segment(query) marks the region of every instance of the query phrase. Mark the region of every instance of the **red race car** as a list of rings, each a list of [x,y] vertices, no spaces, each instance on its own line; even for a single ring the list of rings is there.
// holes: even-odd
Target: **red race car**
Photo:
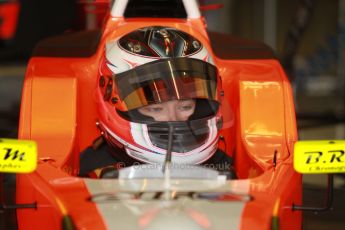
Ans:
[[[2,207],[6,212],[7,225],[21,229],[227,229],[301,229],[302,214],[293,207],[302,203],[302,185],[301,174],[295,171],[293,165],[294,144],[297,140],[296,120],[290,83],[279,62],[269,48],[262,44],[208,31],[195,0],[172,1],[116,0],[110,7],[101,29],[68,34],[43,40],[37,47],[27,67],[22,95],[19,134],[19,139],[34,140],[37,145],[37,169],[30,173],[18,173],[14,181],[8,180],[2,189],[5,198]],[[111,58],[104,53],[116,46],[124,56],[118,56],[116,60],[123,61],[130,51],[139,53],[135,59],[126,59],[128,66],[113,62],[107,65],[114,73],[119,68],[133,68],[141,59],[146,46],[138,46],[129,39],[123,44],[121,39],[137,30],[146,32],[153,28],[164,37],[168,31],[174,31],[181,37],[194,38],[186,49],[194,59],[189,63],[174,61],[175,66],[197,65],[200,70],[207,67],[208,78],[214,69],[205,60],[216,67],[222,88],[216,96],[222,99],[220,108],[222,125],[217,126],[212,144],[233,159],[232,165],[237,177],[230,179],[218,171],[198,164],[198,158],[193,165],[173,164],[180,159],[173,151],[171,161],[162,153],[165,159],[161,164],[148,164],[134,165],[117,170],[110,178],[80,177],[80,153],[99,136],[99,115],[97,111],[99,98],[112,102],[121,108],[133,106],[120,98],[114,99],[113,78],[101,78],[101,63]],[[117,141],[128,149],[127,153],[139,158],[138,141],[126,128],[116,136]],[[118,76],[121,81],[118,95],[128,95],[126,89],[143,87]],[[10,151],[8,147],[4,156],[15,161],[26,159]],[[212,80],[205,77],[197,83],[193,80],[192,86],[203,91],[201,85]],[[135,73],[153,73],[154,69],[143,69]],[[167,63],[157,61],[157,70]],[[131,79],[137,79],[132,71],[123,73],[130,73]],[[175,42],[172,46],[176,47],[183,43]],[[108,119],[113,119],[108,115],[101,115]],[[13,174],[3,174],[10,178]],[[136,91],[136,97],[142,95]],[[105,128],[108,135],[111,131]]]

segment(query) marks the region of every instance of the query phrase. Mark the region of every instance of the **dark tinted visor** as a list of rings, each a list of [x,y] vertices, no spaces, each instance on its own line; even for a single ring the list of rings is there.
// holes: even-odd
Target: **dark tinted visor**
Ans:
[[[177,99],[205,98],[206,99],[217,100],[217,68],[209,63],[197,59],[187,58],[171,58],[167,59],[163,59],[145,64],[131,70],[115,75],[114,79],[120,99],[127,111],[133,109],[152,104]]]

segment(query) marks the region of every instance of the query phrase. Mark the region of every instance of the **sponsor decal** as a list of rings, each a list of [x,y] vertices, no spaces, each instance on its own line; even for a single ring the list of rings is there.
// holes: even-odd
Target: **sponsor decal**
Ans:
[[[327,173],[345,173],[345,141],[341,140],[335,140],[333,141],[300,141],[295,144],[294,157],[294,166],[296,171],[302,173],[310,174]]]
[[[36,143],[33,141],[22,140],[6,139],[0,139],[0,172],[17,173],[26,173],[34,171],[36,167],[37,163],[37,150]]]

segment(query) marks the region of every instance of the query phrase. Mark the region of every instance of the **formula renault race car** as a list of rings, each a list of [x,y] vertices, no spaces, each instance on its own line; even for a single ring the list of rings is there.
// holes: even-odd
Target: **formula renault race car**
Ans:
[[[27,67],[22,95],[18,144],[14,141],[2,140],[0,170],[18,174],[1,173],[1,213],[6,229],[257,229],[301,229],[302,213],[295,208],[302,203],[302,185],[301,174],[295,171],[293,164],[294,146],[297,140],[295,113],[290,84],[279,62],[269,48],[262,44],[206,31],[206,25],[195,0],[172,1],[116,0],[105,17],[104,24],[101,30],[79,32],[46,39],[38,45]],[[152,26],[161,26],[178,29],[193,36],[213,52],[215,65],[222,79],[223,95],[222,109],[223,114],[218,146],[232,158],[237,177],[231,180],[214,169],[193,165],[181,165],[174,168],[174,158],[166,160],[165,165],[144,164],[122,168],[111,178],[95,178],[79,177],[79,154],[100,134],[96,126],[97,117],[96,106],[93,102],[98,81],[97,76],[100,61],[107,43],[135,30]],[[318,163],[322,156],[314,153],[302,154],[301,161],[311,164]],[[331,162],[342,164],[341,151]],[[35,151],[37,145],[37,156],[29,151]]]

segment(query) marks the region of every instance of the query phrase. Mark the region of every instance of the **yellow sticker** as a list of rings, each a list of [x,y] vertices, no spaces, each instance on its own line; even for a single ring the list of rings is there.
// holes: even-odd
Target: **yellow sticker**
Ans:
[[[299,141],[295,144],[294,149],[294,167],[297,172],[307,174],[332,173],[345,173],[345,140],[333,140],[329,141],[323,140],[321,141]]]
[[[37,165],[37,147],[35,142],[26,140],[6,139],[0,139],[0,172],[17,173],[26,173],[31,172],[35,170]]]

